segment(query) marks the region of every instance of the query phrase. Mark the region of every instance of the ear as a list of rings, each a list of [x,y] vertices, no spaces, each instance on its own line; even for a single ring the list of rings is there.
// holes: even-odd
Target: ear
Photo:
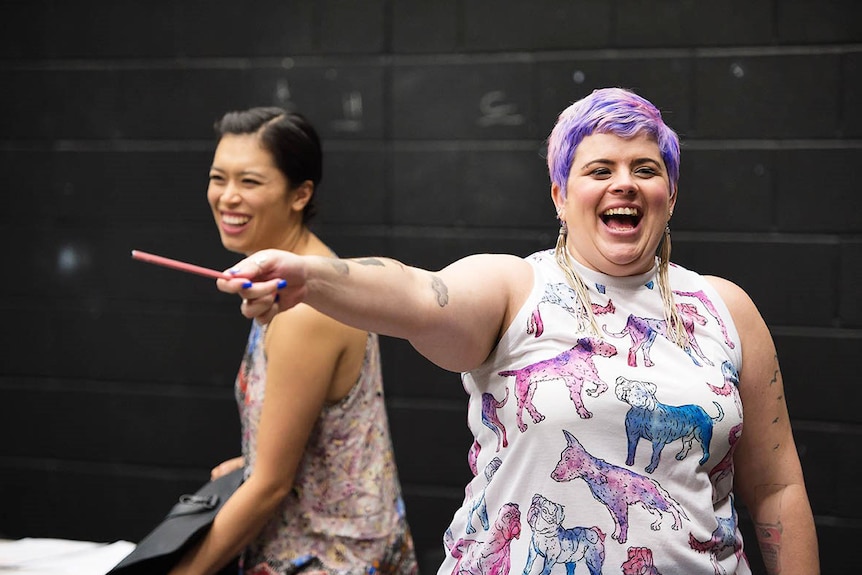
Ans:
[[[314,185],[311,180],[307,180],[291,190],[290,192],[293,196],[291,203],[291,208],[295,211],[301,212],[312,198],[314,191]]]
[[[669,200],[669,214],[672,215],[674,211],[679,192],[678,185],[673,192],[673,193]]]
[[[564,190],[562,190],[558,184],[552,182],[551,189],[551,198],[555,206],[555,211],[559,214],[564,208],[565,203]]]

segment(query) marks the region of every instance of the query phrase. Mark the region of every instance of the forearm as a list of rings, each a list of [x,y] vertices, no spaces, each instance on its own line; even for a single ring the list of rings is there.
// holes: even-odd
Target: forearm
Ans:
[[[759,486],[756,491],[759,504],[753,515],[754,526],[764,563],[769,575],[816,575],[820,573],[818,548],[815,528],[809,502],[803,485],[793,484],[791,485],[769,485]]]
[[[408,339],[421,329],[426,328],[430,311],[443,308],[447,302],[446,287],[433,273],[404,265],[394,260],[383,258],[340,259],[313,257],[306,262],[306,293],[302,301],[343,323],[362,329],[386,335]]]
[[[169,575],[206,575],[215,573],[243,550],[260,532],[273,515],[283,497],[283,492],[258,493],[254,486],[247,483],[241,486],[219,511],[210,529],[200,542],[187,552],[178,564],[172,570]]]

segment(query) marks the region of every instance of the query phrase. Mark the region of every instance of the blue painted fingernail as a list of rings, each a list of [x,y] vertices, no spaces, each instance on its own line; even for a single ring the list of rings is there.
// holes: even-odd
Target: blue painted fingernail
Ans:
[[[277,289],[282,289],[288,285],[287,281],[283,279],[280,279],[277,284]]]
[[[247,281],[242,284],[242,288],[248,289],[246,288],[251,288],[253,284],[251,281]]]
[[[239,273],[240,270],[237,268],[231,268],[228,272],[229,274],[234,275],[238,273]]]
[[[278,302],[280,298],[280,294],[276,294],[274,298],[274,302]]]

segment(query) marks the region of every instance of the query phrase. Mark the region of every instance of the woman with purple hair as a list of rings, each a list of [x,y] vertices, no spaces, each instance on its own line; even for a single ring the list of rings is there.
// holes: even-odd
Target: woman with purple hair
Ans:
[[[556,247],[524,257],[494,254],[470,255],[434,273],[382,258],[340,259],[267,250],[252,254],[231,270],[238,279],[218,281],[219,290],[242,295],[241,313],[265,321],[302,302],[351,326],[408,340],[419,352],[440,367],[460,373],[469,396],[468,423],[475,439],[468,458],[475,475],[443,538],[447,553],[439,574],[591,573],[751,574],[738,522],[737,501],[748,508],[768,573],[819,574],[818,551],[813,518],[790,425],[775,348],[767,326],[746,292],[725,279],[703,276],[670,262],[670,224],[678,194],[680,142],[654,105],[630,91],[612,88],[595,91],[562,111],[548,141],[550,192],[561,228]]]

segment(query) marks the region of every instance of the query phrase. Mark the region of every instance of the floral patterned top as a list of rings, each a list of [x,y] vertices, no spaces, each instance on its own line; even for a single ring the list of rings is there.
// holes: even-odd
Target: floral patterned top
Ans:
[[[276,514],[244,552],[241,560],[242,572],[247,575],[287,574],[307,569],[341,575],[352,575],[372,573],[415,574],[417,570],[412,540],[406,520],[392,447],[384,401],[378,339],[377,334],[368,334],[364,363],[357,381],[347,396],[338,402],[324,407],[307,443],[305,453],[297,469],[293,487]],[[257,432],[265,395],[267,361],[263,344],[267,327],[254,321],[235,387],[242,427],[242,449],[248,478],[255,465]]]

